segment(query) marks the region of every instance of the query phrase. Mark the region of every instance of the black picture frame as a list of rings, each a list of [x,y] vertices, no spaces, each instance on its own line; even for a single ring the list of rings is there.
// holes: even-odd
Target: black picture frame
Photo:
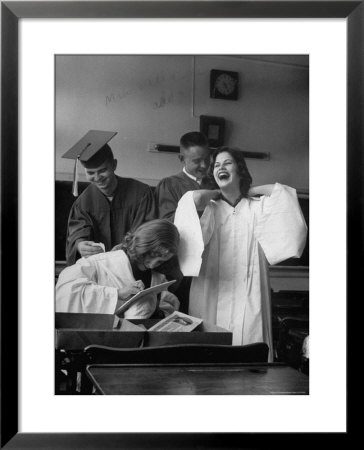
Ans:
[[[220,147],[224,145],[225,131],[225,119],[222,117],[210,116],[204,115],[200,115],[200,131],[207,137],[209,146],[212,148]]]
[[[1,426],[1,448],[11,449],[122,448],[132,449],[137,448],[248,448],[269,447],[268,443],[278,438],[280,447],[309,445],[314,436],[315,444],[327,443],[327,435],[319,433],[298,435],[294,433],[282,435],[271,433],[247,433],[242,438],[241,433],[142,433],[138,434],[100,433],[18,433],[18,326],[16,321],[8,319],[18,317],[18,303],[14,287],[18,286],[18,58],[19,51],[18,30],[19,20],[23,18],[242,18],[347,18],[348,46],[347,71],[348,75],[347,152],[348,193],[347,198],[347,281],[348,289],[347,298],[354,297],[364,270],[363,245],[363,145],[364,51],[364,1],[204,1],[182,2],[133,1],[117,2],[98,1],[92,2],[3,1],[1,5],[1,221]],[[334,434],[336,444],[350,437],[351,432]],[[338,179],[338,190],[341,183]]]

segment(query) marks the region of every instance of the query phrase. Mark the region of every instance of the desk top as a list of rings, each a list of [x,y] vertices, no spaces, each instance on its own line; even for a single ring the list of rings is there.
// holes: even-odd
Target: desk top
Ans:
[[[150,319],[141,320],[133,319],[122,319],[119,325],[115,329],[115,324],[119,322],[119,318],[115,323],[115,316],[110,314],[62,313],[55,313],[55,339],[56,349],[60,349],[74,351],[78,351],[82,350],[89,345],[102,345],[117,348],[134,348],[142,346],[149,347],[184,344],[201,344],[224,345],[231,345],[232,341],[232,333],[229,331],[215,325],[205,322],[191,332],[172,332],[150,331],[147,329],[156,324],[160,320]],[[138,326],[139,324],[145,325],[146,329]]]
[[[104,395],[235,395],[301,395],[309,393],[309,377],[302,373],[288,366],[273,364],[227,364],[209,365],[205,364],[145,365],[89,365],[86,372],[96,388],[97,392]]]

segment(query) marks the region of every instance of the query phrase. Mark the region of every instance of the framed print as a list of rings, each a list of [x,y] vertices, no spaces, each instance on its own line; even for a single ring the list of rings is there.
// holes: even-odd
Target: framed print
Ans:
[[[34,389],[43,383],[49,387],[49,381],[41,369],[45,357],[39,350],[39,344],[52,329],[45,318],[44,324],[32,326],[32,318],[23,313],[34,303],[34,310],[45,304],[43,284],[49,286],[54,280],[53,268],[33,274],[28,284],[18,283],[26,277],[27,268],[24,263],[37,265],[37,249],[42,253],[44,244],[39,241],[39,231],[54,227],[45,218],[44,205],[53,195],[53,176],[45,168],[53,161],[39,152],[49,130],[53,131],[54,121],[51,113],[33,128],[28,126],[18,105],[32,88],[31,80],[42,76],[35,44],[26,45],[19,30],[26,32],[27,20],[38,21],[43,34],[42,41],[46,43],[51,29],[67,22],[71,35],[78,35],[73,44],[74,53],[87,44],[81,28],[85,18],[104,25],[121,18],[125,29],[139,27],[140,31],[150,30],[148,21],[159,19],[176,27],[185,21],[195,26],[198,21],[204,30],[204,23],[211,19],[215,27],[222,20],[231,21],[237,27],[241,19],[252,26],[257,26],[260,19],[271,21],[283,19],[322,19],[346,21],[346,48],[338,45],[337,52],[340,66],[332,71],[347,72],[346,174],[336,173],[337,185],[322,185],[322,209],[326,198],[336,190],[341,192],[346,184],[347,227],[345,223],[343,201],[337,206],[339,213],[333,212],[332,222],[340,222],[341,230],[347,230],[347,298],[353,295],[363,270],[363,155],[363,86],[364,6],[362,2],[333,1],[245,2],[196,1],[84,2],[26,2],[6,1],[1,3],[1,103],[1,390],[1,446],[6,448],[142,448],[150,446],[157,448],[236,448],[262,446],[286,431],[283,424],[279,430],[268,426],[261,433],[258,428],[242,433],[238,427],[238,416],[246,411],[235,414],[232,426],[216,432],[206,425],[183,432],[180,422],[176,428],[153,428],[155,424],[150,416],[151,427],[144,427],[146,420],[136,414],[148,411],[151,399],[134,398],[125,400],[126,409],[120,404],[120,413],[124,423],[129,417],[122,414],[125,409],[139,419],[131,431],[119,431],[103,433],[90,423],[85,432],[78,432],[76,420],[68,430],[61,430],[59,424],[49,432],[38,422],[35,430],[24,429],[19,420],[22,399],[27,397],[20,381],[22,372],[37,374]],[[101,416],[100,423],[105,420],[108,405],[102,397],[92,397],[93,403],[82,397],[57,396],[52,400],[58,409],[68,408],[68,414],[64,413],[64,420],[69,426],[68,415],[72,418],[73,409],[82,405],[85,413],[94,411]],[[43,111],[42,97],[48,97],[54,88],[54,79],[49,76],[45,86],[36,89],[32,107],[35,118]],[[286,443],[308,443],[312,435],[305,431],[301,421],[297,432],[283,437]],[[30,154],[21,154],[25,161],[37,160],[35,168],[20,161],[20,149],[34,133],[39,141],[39,149],[34,142]],[[328,147],[316,173],[334,171],[332,164],[336,156]],[[266,399],[257,399],[253,415],[257,422],[267,407]],[[18,347],[25,337],[30,344],[26,361],[18,358]],[[233,416],[223,402],[216,410],[215,420],[223,421],[226,414]],[[38,194],[22,205],[26,186],[35,185]],[[284,409],[292,417],[299,412],[288,397],[283,398]],[[310,120],[322,123],[322,130],[331,138],[325,117],[314,114]],[[192,406],[185,415],[196,417],[198,406],[194,399],[189,399]],[[202,412],[216,408],[216,399],[208,398]],[[239,74],[239,100],[244,91],[244,73]],[[350,435],[341,426],[335,439],[347,439]],[[18,298],[26,296],[29,304],[23,310],[19,307]],[[20,74],[25,66],[33,68],[24,81]],[[108,89],[100,102],[114,101]],[[92,50],[96,55],[105,53],[102,46],[95,45]],[[22,235],[24,221],[33,234]],[[77,121],[88,111],[80,111],[70,121]],[[342,250],[345,244],[332,240],[332,246]],[[345,105],[337,104],[345,122]],[[312,240],[312,250],[321,245],[320,240]],[[39,392],[39,405],[45,405],[43,392]],[[221,104],[232,106],[236,101],[221,100]],[[327,335],[327,342],[334,346],[335,337]],[[130,54],[138,53],[130,39]],[[343,68],[342,57],[346,50],[347,66]],[[26,408],[34,408],[36,418],[37,400]],[[110,49],[115,41],[116,35],[110,35]],[[240,405],[248,405],[251,399],[242,399]],[[330,261],[320,261],[323,271]],[[60,44],[54,53],[62,54],[63,49]],[[31,254],[25,254],[24,248],[31,248]],[[315,79],[310,80],[310,88],[315,86]],[[175,52],[183,54],[183,45]],[[288,54],[292,52],[287,38]],[[312,397],[319,395],[313,388]],[[340,390],[341,407],[344,398]],[[332,251],[329,246],[326,250],[330,256]],[[184,420],[175,412],[179,422]],[[213,69],[227,69],[225,65]],[[169,403],[168,416],[172,416]],[[44,410],[38,416],[45,417]],[[167,418],[161,415],[161,422]]]
[[[209,142],[210,147],[218,147],[222,146],[224,142],[225,124],[225,119],[222,117],[210,116],[200,115],[200,130],[207,138]]]

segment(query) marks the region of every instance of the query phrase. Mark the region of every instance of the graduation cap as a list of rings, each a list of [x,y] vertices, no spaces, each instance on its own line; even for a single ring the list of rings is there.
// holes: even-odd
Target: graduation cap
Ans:
[[[85,136],[80,139],[77,143],[62,156],[62,158],[75,159],[74,172],[73,188],[72,192],[74,196],[78,196],[78,161],[80,161],[83,166],[87,168],[94,168],[98,167],[108,159],[113,159],[113,154],[111,149],[107,143],[118,133],[114,132],[95,130],[90,130]]]

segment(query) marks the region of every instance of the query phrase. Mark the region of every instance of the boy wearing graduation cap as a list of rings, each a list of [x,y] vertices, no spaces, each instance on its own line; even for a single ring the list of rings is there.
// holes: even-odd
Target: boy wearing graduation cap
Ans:
[[[66,257],[68,265],[74,264],[78,258],[90,256],[105,251],[109,251],[114,246],[120,243],[127,232],[156,217],[155,203],[153,194],[149,186],[136,180],[117,176],[115,173],[117,162],[108,143],[117,133],[97,130],[91,130],[67,152],[62,157],[75,160],[73,191],[73,196],[78,196],[77,183],[79,161],[84,168],[86,177],[90,184],[75,201],[71,209],[68,221],[66,247]]]

